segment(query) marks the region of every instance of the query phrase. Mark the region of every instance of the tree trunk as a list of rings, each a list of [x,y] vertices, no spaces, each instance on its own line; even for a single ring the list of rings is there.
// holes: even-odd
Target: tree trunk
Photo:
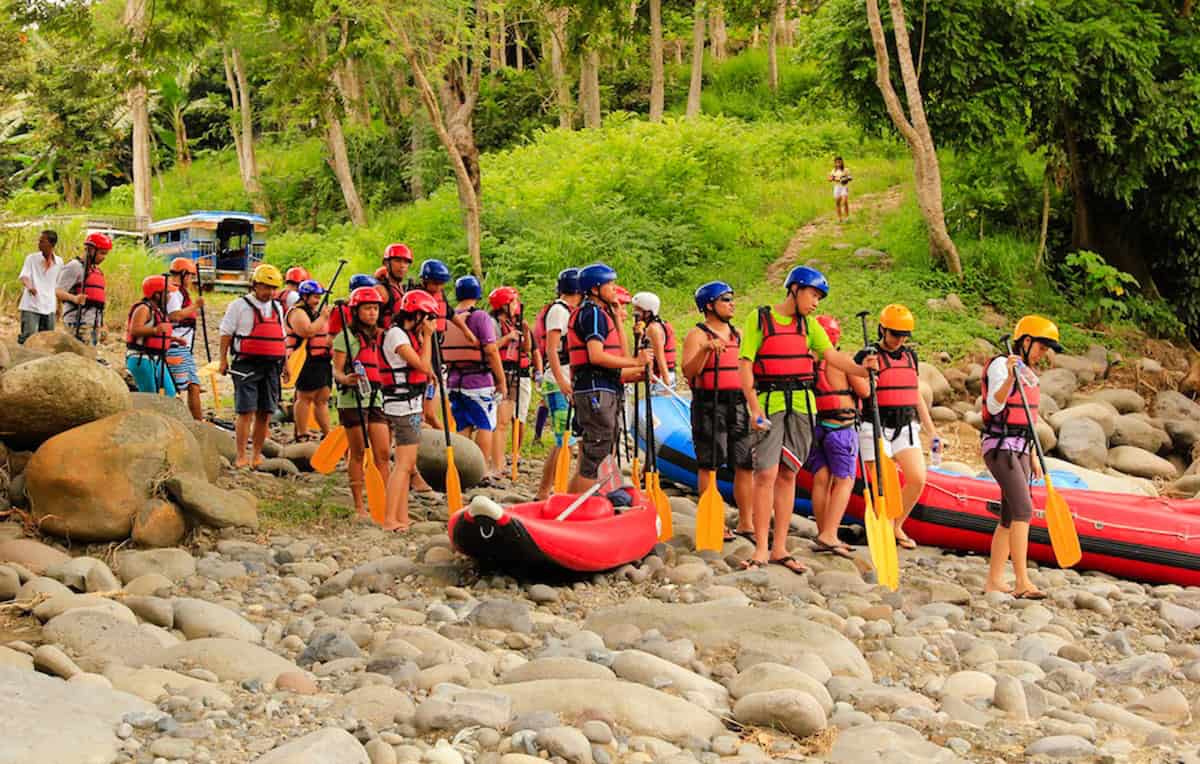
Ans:
[[[78,201],[76,191],[75,177],[73,173],[63,173],[62,179],[64,203],[70,208],[74,208],[78,206]]]
[[[866,0],[868,21],[875,51],[877,68],[876,83],[883,97],[889,116],[908,144],[913,157],[917,199],[926,222],[932,256],[943,261],[952,273],[961,277],[962,269],[957,249],[946,228],[943,206],[940,168],[933,139],[927,122],[915,71],[901,0],[890,0],[895,42],[911,121],[906,115],[890,79],[890,66],[887,42],[880,17],[877,0]]]
[[[665,89],[664,66],[663,34],[661,14],[661,0],[649,0],[650,34],[650,65],[651,77],[649,111],[649,121],[654,122],[661,122],[665,107]]]
[[[779,18],[778,22],[781,34],[780,41],[781,46],[787,48],[794,47],[795,41],[795,32],[793,22],[787,17],[787,2],[785,0],[779,4],[778,10]]]
[[[1043,192],[1041,220],[1038,249],[1035,259],[1035,268],[1040,270],[1044,262],[1044,257],[1047,243],[1049,220],[1051,209],[1051,193],[1050,189],[1052,168],[1048,163],[1044,173],[1043,184]]]
[[[84,170],[80,185],[79,203],[82,208],[91,208],[93,201],[93,195],[91,174],[91,170]]]
[[[489,32],[490,54],[490,67],[492,71],[498,71],[506,66],[506,23],[504,9],[500,1],[496,0],[495,10],[490,14],[492,23]]]
[[[261,209],[261,186],[259,182],[253,128],[253,119],[245,70],[239,49],[235,47],[223,53],[227,85],[230,92],[232,109],[231,120],[231,129],[238,158],[243,187],[257,209]]]
[[[132,82],[126,93],[132,127],[132,173],[134,189],[134,216],[147,222],[152,219],[152,188],[149,110],[148,105],[148,92],[143,69],[141,48],[147,32],[147,9],[146,0],[126,0],[124,10],[124,24],[129,29],[133,44],[133,49],[129,59],[129,75]]]
[[[425,134],[426,121],[422,116],[423,112],[414,110],[411,116],[410,141],[410,188],[414,199],[424,199],[426,195],[423,176],[424,168]]]
[[[1088,200],[1088,191],[1082,161],[1079,154],[1075,133],[1069,123],[1065,128],[1065,144],[1067,155],[1073,206],[1072,237],[1072,248],[1076,250],[1095,250]]]
[[[593,129],[601,127],[602,123],[601,108],[599,88],[599,52],[585,47],[580,56],[580,103],[583,113],[584,128]]]
[[[567,8],[551,8],[546,14],[549,42],[549,55],[560,129],[572,130],[574,107],[565,65],[566,37],[567,32],[566,27],[568,12]]]
[[[514,27],[515,51],[515,66],[518,71],[524,71],[525,67],[525,41],[523,27],[519,21]]]
[[[695,0],[692,42],[691,74],[685,115],[688,119],[699,116],[701,109],[701,97],[703,74],[703,63],[705,39],[706,15],[704,6],[705,0]]]
[[[779,86],[778,55],[778,42],[780,35],[779,22],[783,0],[777,0],[768,25],[767,43],[768,49],[768,86],[772,93],[777,93]]]
[[[759,24],[755,24],[752,29],[750,44],[751,48],[758,48],[761,43],[761,32]]]
[[[673,41],[674,56],[676,65],[683,65],[683,52],[685,43],[681,38]]]
[[[709,28],[710,50],[714,61],[724,62],[727,57],[728,32],[725,23],[723,4],[717,3],[710,9],[709,18]]]
[[[322,99],[322,117],[325,124],[325,142],[330,155],[327,160],[340,186],[351,222],[360,227],[364,227],[368,224],[366,213],[357,191],[348,156],[341,120],[330,95],[326,94]]]
[[[191,162],[190,148],[188,144],[188,138],[185,121],[184,121],[182,108],[176,107],[172,112],[176,149],[176,163],[186,168],[190,166]]]

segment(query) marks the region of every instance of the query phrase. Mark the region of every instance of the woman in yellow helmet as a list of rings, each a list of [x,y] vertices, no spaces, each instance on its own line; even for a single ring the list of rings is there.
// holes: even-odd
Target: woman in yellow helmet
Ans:
[[[915,317],[905,305],[891,304],[883,308],[879,317],[878,340],[855,357],[858,362],[872,351],[879,355],[879,370],[877,377],[876,398],[883,432],[881,436],[885,453],[892,457],[904,476],[902,491],[903,515],[895,520],[895,536],[898,544],[905,549],[916,549],[916,543],[902,530],[902,525],[912,511],[924,489],[926,478],[926,467],[922,452],[920,433],[925,430],[935,440],[938,434],[919,389],[919,362],[915,351],[906,345],[915,327]],[[872,421],[865,421],[860,428],[860,446],[868,473],[872,474],[875,452],[875,433]],[[869,397],[869,386],[861,380],[851,380],[857,395],[864,400]]]
[[[1040,395],[1037,376],[1031,368],[1051,350],[1060,351],[1058,326],[1041,316],[1027,315],[1018,322],[1014,330],[1013,356],[998,355],[988,362],[982,381],[982,415],[983,419],[982,448],[984,463],[1001,488],[1000,519],[993,536],[988,577],[984,590],[1012,592],[1017,598],[1044,599],[1045,595],[1029,580],[1026,564],[1029,528],[1033,507],[1029,489],[1030,480],[1041,476],[1039,462],[1031,457],[1033,430],[1037,420]],[[1011,557],[1015,574],[1015,587],[1008,587],[1003,578],[1005,566]],[[1024,404],[1017,384],[1018,379],[1024,391]]]

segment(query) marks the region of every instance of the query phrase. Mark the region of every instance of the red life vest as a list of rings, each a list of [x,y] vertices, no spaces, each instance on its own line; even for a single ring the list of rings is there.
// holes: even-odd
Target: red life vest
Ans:
[[[157,304],[150,300],[142,300],[132,306],[127,317],[125,337],[126,350],[153,355],[163,355],[171,344],[171,325],[167,320],[165,314]],[[151,326],[165,326],[167,330],[166,334],[135,337],[132,332],[133,326],[132,322],[134,313],[140,305],[147,305],[151,320]]]
[[[449,322],[446,329],[444,339],[441,348],[443,361],[447,367],[458,370],[464,373],[479,373],[486,372],[487,368],[483,348],[480,344],[473,342],[456,322]],[[465,318],[469,318],[478,308],[472,307],[465,311]]]
[[[982,379],[982,415],[984,426],[984,433],[1001,437],[1017,435],[1029,438],[1031,434],[1030,419],[1026,415],[1017,382],[1015,382],[1001,413],[996,415],[989,412],[987,404],[989,397],[987,371],[995,360],[1008,356],[997,356],[992,358],[984,368]],[[1024,388],[1025,396],[1033,421],[1037,419],[1040,401],[1040,386],[1027,384]]]
[[[379,355],[385,400],[410,400],[423,395],[430,379],[428,374],[408,366],[396,367],[391,367],[387,359],[387,354],[381,348]],[[412,348],[419,355],[422,348],[420,336],[415,332],[403,330],[408,338]]]
[[[85,273],[84,278],[72,290],[72,294],[84,294],[86,299],[85,306],[90,307],[103,307],[106,302],[106,281],[104,275],[98,266],[92,265],[89,270],[84,262]]]
[[[407,290],[404,285],[397,284],[389,278],[384,278],[380,283],[385,289],[385,297],[380,309],[379,324],[382,329],[390,328],[392,318],[399,309],[400,301]]]
[[[285,338],[282,309],[279,303],[273,300],[268,302],[271,312],[270,318],[264,318],[259,309],[248,297],[242,297],[251,309],[253,318],[253,323],[250,333],[246,335],[234,335],[234,352],[236,360],[251,360],[282,361],[286,355]]]
[[[178,327],[190,329],[194,331],[196,324],[196,319],[194,315],[189,317],[178,320],[175,324]],[[192,304],[192,300],[187,290],[181,287],[180,291],[182,298],[181,310],[189,308]]]
[[[308,356],[314,358],[325,358],[331,356],[332,341],[327,327],[326,331],[307,337],[306,350]],[[293,331],[290,320],[291,312],[297,310],[303,310],[311,322],[316,321],[320,314],[311,310],[301,302],[288,311],[287,330],[285,345],[289,352],[294,350],[305,340]]]
[[[569,320],[566,345],[569,365],[573,368],[592,366],[590,362],[586,343],[578,334],[575,327],[577,316],[584,307],[590,304],[605,312],[608,319],[608,332],[603,341],[603,350],[611,355],[626,356],[625,347],[618,329],[615,317],[611,310],[587,298],[572,313]],[[619,373],[620,370],[601,367],[605,373]]]
[[[363,333],[355,331],[354,336],[360,347],[352,359],[348,359],[346,373],[353,373],[353,366],[354,362],[361,363],[373,389],[378,389],[383,383],[381,343],[384,332],[377,330],[373,338],[367,338]]]
[[[894,359],[891,354],[876,345],[881,368],[877,375],[876,388],[876,402],[880,409],[916,409],[919,404],[920,395],[919,388],[919,376],[916,358],[912,351],[906,348],[902,349],[900,359]]]
[[[524,344],[530,332],[523,322],[520,328],[520,338],[515,341],[508,343],[499,351],[503,366],[506,370],[513,371],[519,369],[525,373],[532,365],[532,352],[524,352]],[[507,316],[499,316],[498,321],[501,335],[505,335],[519,328],[513,320]]]
[[[815,381],[815,360],[809,349],[806,318],[797,315],[789,326],[776,321],[770,306],[759,307],[759,327],[762,334],[762,341],[757,351],[753,365],[756,391],[765,392],[782,390],[811,388]]]
[[[675,331],[669,322],[659,317],[652,319],[663,327],[664,333],[664,347],[663,351],[664,359],[668,369],[674,373],[676,366],[676,359],[677,355]]]
[[[817,377],[815,387],[815,401],[819,415],[825,420],[844,422],[854,421],[857,417],[858,413],[857,401],[852,390],[848,387],[836,389],[831,385],[826,374],[826,363],[822,361],[817,364]]]
[[[328,325],[327,331],[331,338],[339,335],[342,331],[342,327],[349,322],[349,308],[345,305],[336,305],[331,313]]]
[[[689,383],[693,390],[708,391],[741,391],[739,371],[740,336],[735,327],[730,326],[731,335],[730,340],[725,341],[725,347],[721,354],[711,356],[711,363],[706,364]],[[695,325],[711,339],[722,339],[703,322]]]
[[[546,316],[552,306],[560,305],[567,310],[569,315],[573,312],[569,305],[561,299],[555,299],[546,305],[538,312],[533,329],[534,340],[547,364],[549,363],[548,336],[548,330],[546,324]],[[566,348],[567,343],[566,333],[560,339],[558,352],[560,364],[565,367],[569,365],[569,360]]]
[[[443,291],[431,292],[431,293],[438,305],[438,309],[436,323],[436,330],[444,336],[447,331],[448,323],[449,307]]]

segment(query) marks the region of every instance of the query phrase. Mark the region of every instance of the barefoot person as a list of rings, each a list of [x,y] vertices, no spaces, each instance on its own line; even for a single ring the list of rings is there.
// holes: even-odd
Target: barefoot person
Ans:
[[[834,158],[834,167],[829,176],[829,180],[832,184],[838,223],[844,222],[850,215],[848,186],[852,179],[850,173],[846,170],[843,158],[839,156]]]
[[[749,420],[738,368],[741,335],[731,324],[734,312],[734,289],[723,281],[713,281],[700,286],[695,293],[695,303],[704,318],[685,336],[683,350],[683,373],[692,390],[691,421],[698,471],[698,493],[702,494],[721,466],[726,465],[734,471],[734,496],[738,511],[738,523],[732,535],[726,530],[725,541],[733,540],[734,534],[753,541],[753,466]],[[716,422],[714,451],[714,417]]]
[[[873,353],[878,356],[880,367],[876,388],[876,401],[883,430],[882,436],[884,451],[892,457],[904,477],[902,489],[903,515],[894,522],[897,544],[906,549],[916,549],[916,544],[902,529],[903,523],[911,513],[925,487],[926,471],[920,434],[925,429],[933,439],[939,437],[919,388],[919,363],[915,351],[907,345],[915,326],[915,318],[908,308],[899,304],[890,304],[881,311],[878,329],[879,338],[870,348],[859,351],[855,360],[860,360]],[[875,457],[875,434],[872,422],[865,422],[860,429],[860,446],[868,473],[872,470]]]
[[[499,332],[497,345],[506,378],[508,394],[499,404],[496,433],[493,439],[493,463],[502,466],[505,462],[505,454],[511,449],[513,421],[522,425],[527,419],[533,387],[533,377],[542,375],[542,360],[531,329],[524,319],[523,309],[518,290],[509,286],[500,286],[489,294],[490,313],[498,326]]]
[[[756,432],[754,443],[754,526],[757,544],[753,557],[744,564],[747,569],[776,563],[795,573],[806,573],[806,567],[787,552],[787,534],[795,500],[795,467],[782,455],[785,448],[802,460],[811,449],[814,402],[811,393],[816,377],[816,362],[821,359],[850,376],[865,378],[876,363],[873,358],[860,365],[835,349],[821,326],[811,315],[828,292],[829,284],[820,272],[808,266],[797,266],[790,271],[785,282],[786,296],[776,306],[763,306],[750,315],[743,326],[739,365],[743,393],[749,403],[751,426]],[[769,543],[772,514],[774,518],[774,541]]]
[[[984,591],[1012,591],[1017,598],[1044,599],[1045,595],[1029,580],[1027,568],[1029,525],[1034,511],[1029,489],[1030,480],[1041,477],[1039,461],[1030,457],[1033,446],[1032,425],[1036,423],[1040,398],[1038,379],[1032,367],[1044,358],[1048,350],[1062,352],[1057,325],[1040,316],[1028,315],[1019,320],[1014,330],[1013,356],[995,356],[987,365],[983,379],[983,415],[982,451],[985,464],[1001,489],[1000,518],[992,539],[989,572]],[[1013,564],[1016,585],[1010,588],[1004,581],[1005,566],[1010,558]],[[1019,377],[1032,418],[1027,417],[1017,385]]]
[[[548,497],[552,486],[557,455],[561,448],[569,448],[571,436],[568,430],[569,404],[573,395],[570,378],[570,364],[566,348],[566,339],[570,317],[582,300],[579,284],[579,268],[568,268],[559,272],[557,280],[557,297],[541,309],[535,322],[534,335],[542,356],[551,372],[543,378],[542,390],[556,444],[545,457],[541,481],[536,498],[541,501]]]
[[[635,320],[643,324],[645,336],[655,357],[654,370],[655,376],[669,387],[675,387],[676,365],[676,334],[671,324],[660,316],[661,302],[658,296],[651,292],[640,292],[631,297]]]
[[[855,426],[858,420],[858,407],[855,387],[862,386],[857,392],[868,393],[869,384],[858,378],[853,386],[845,373],[823,360],[817,364],[815,395],[817,418],[812,447],[804,467],[813,475],[812,500],[813,515],[818,528],[818,535],[814,542],[814,551],[819,554],[833,554],[852,559],[851,548],[839,540],[838,531],[855,484],[858,450],[858,436]],[[833,316],[821,315],[816,318],[832,344],[837,348],[841,335],[840,323]]]
[[[408,290],[398,298],[382,344],[383,412],[391,424],[394,464],[387,481],[387,510],[383,526],[384,530],[406,531],[410,524],[408,509],[411,482],[415,468],[422,424],[422,404],[426,388],[433,374],[432,349],[438,303],[426,291]]]
[[[318,281],[307,278],[298,285],[299,302],[286,313],[287,335],[286,343],[290,353],[304,343],[306,355],[295,384],[296,396],[293,412],[294,440],[300,442],[310,439],[309,426],[312,419],[316,420],[323,436],[328,434],[331,428],[328,405],[332,390],[332,337],[329,330],[331,307],[319,308],[326,291]]]

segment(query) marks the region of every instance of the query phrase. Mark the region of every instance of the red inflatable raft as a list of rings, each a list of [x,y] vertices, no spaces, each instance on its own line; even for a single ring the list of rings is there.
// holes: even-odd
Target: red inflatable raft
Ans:
[[[1121,578],[1200,587],[1200,501],[1168,499],[1097,491],[1057,488],[1073,513],[1084,556],[1076,569],[1102,571]],[[1000,493],[998,485],[992,481],[929,470],[927,485],[903,530],[920,544],[985,554],[989,553],[991,537],[998,521]],[[1043,564],[1055,563],[1044,518],[1037,510],[1030,529],[1029,558]],[[846,514],[861,521],[863,508],[860,480]],[[1044,507],[1045,487],[1035,485],[1032,490],[1035,509]],[[811,475],[803,471],[798,474],[798,489],[811,490]]]
[[[608,570],[645,557],[658,541],[658,517],[653,505],[637,490],[628,486],[624,488],[632,497],[633,505],[618,512],[603,496],[591,496],[564,520],[555,519],[578,497],[572,494],[555,495],[543,502],[524,503],[505,507],[472,504],[450,517],[448,532],[454,548],[484,563],[507,568],[536,569],[562,569],[578,572],[594,572]]]

